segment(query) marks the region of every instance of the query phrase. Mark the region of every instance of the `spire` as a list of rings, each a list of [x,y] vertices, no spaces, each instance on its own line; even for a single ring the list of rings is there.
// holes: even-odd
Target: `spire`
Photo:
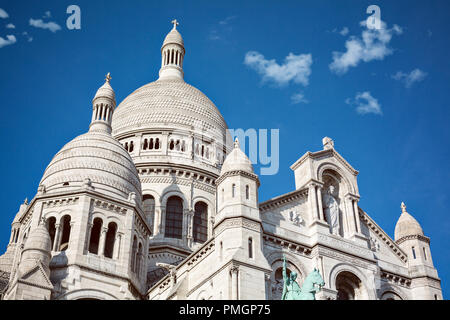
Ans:
[[[105,82],[97,91],[95,96],[93,100],[93,111],[91,123],[89,131],[97,131],[106,132],[110,134],[112,130],[111,127],[112,116],[116,105],[115,97],[115,93],[110,84],[112,78],[109,72],[108,72],[105,78]]]
[[[173,24],[173,28],[171,30],[167,35],[164,40],[161,50],[162,60],[161,64],[161,68],[159,74],[160,79],[163,78],[173,77],[183,79],[184,73],[182,68],[185,54],[184,42],[180,33],[178,32],[177,27],[180,23],[175,19],[170,22]]]
[[[236,136],[234,143],[234,148],[240,148],[240,144],[238,139]]]
[[[403,201],[402,203],[401,201],[401,207],[402,213],[406,213],[406,206]]]

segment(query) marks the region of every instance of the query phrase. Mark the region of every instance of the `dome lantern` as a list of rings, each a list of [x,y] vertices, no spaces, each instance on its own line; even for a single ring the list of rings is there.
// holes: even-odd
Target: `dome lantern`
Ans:
[[[183,69],[183,64],[185,53],[184,43],[181,35],[177,29],[178,22],[175,18],[172,22],[173,26],[172,30],[168,33],[164,40],[161,50],[162,59],[160,72],[159,73],[159,77],[160,79],[169,77],[173,77],[183,79],[184,74]]]
[[[111,126],[112,117],[116,104],[115,98],[115,94],[110,84],[111,77],[109,72],[105,77],[105,82],[97,91],[92,103],[93,103],[93,111],[91,123],[90,127],[90,131],[98,131],[107,132],[109,135],[112,131]]]

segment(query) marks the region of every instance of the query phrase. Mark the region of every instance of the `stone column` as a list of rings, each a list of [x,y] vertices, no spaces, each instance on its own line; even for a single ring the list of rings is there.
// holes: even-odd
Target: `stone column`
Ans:
[[[322,186],[318,185],[317,188],[317,195],[318,203],[319,219],[323,221],[325,221],[324,216],[323,206],[322,199]]]
[[[62,227],[60,223],[55,223],[55,234],[53,246],[53,251],[59,251],[60,242],[60,238],[61,232]]]
[[[118,232],[117,231],[114,244],[113,255],[113,259],[115,260],[119,260],[120,252],[121,240],[122,234]]]
[[[193,237],[192,233],[193,225],[193,218],[194,212],[191,210],[184,210],[183,213],[183,239],[185,239],[185,242],[188,247],[192,246],[193,242]]]
[[[231,300],[238,300],[238,279],[239,267],[237,266],[232,266],[230,267],[231,279]]]
[[[351,236],[357,232],[355,223],[354,214],[354,208],[353,203],[354,197],[350,195],[346,195],[345,200],[346,216],[347,224],[346,222],[348,236]]]
[[[361,231],[360,219],[359,217],[358,200],[356,199],[353,201],[354,215],[356,223],[357,232],[360,233]]]
[[[266,300],[271,300],[271,275],[267,273],[264,274],[265,280]]]
[[[84,253],[87,253],[89,251],[90,239],[92,229],[93,225],[92,223],[88,223],[87,225],[87,229],[85,242],[84,249]]]
[[[106,235],[108,228],[104,226],[103,225],[101,232],[99,243],[99,247],[98,254],[99,256],[103,256],[104,254],[105,243]]]
[[[315,222],[314,221],[319,219],[318,208],[316,192],[316,185],[312,183],[307,187],[309,188],[308,195],[311,213],[311,222]]]
[[[153,229],[153,236],[157,236],[161,231],[160,232],[161,226],[161,213],[162,207],[160,206],[155,206],[154,218]]]

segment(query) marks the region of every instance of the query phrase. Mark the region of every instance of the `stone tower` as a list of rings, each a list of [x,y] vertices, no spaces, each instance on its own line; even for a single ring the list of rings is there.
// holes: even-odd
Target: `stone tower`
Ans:
[[[430,247],[430,238],[424,235],[422,228],[415,218],[406,211],[406,205],[402,202],[401,206],[402,212],[395,228],[395,241],[408,256],[408,266],[411,277],[411,294],[413,299],[424,300],[441,300],[442,296],[439,277],[437,271],[434,267]]]

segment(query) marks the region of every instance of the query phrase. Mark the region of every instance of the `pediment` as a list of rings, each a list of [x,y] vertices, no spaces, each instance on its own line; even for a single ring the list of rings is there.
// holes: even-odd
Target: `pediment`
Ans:
[[[53,285],[45,272],[41,262],[37,262],[35,266],[28,271],[21,275],[20,276],[18,280],[20,282],[40,287],[51,289],[53,289]]]

